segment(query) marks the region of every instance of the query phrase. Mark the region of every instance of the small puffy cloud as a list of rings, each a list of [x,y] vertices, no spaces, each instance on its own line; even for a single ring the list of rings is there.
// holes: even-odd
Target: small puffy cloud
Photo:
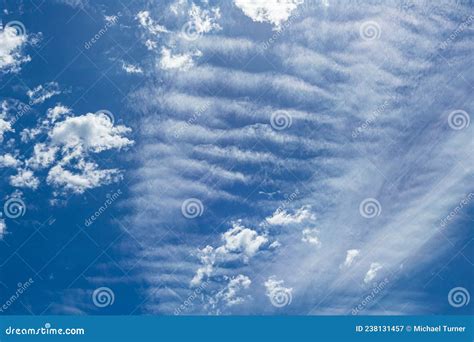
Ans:
[[[79,171],[74,173],[66,169],[60,165],[56,165],[50,169],[47,178],[47,183],[56,187],[59,187],[77,193],[83,193],[85,190],[90,189],[117,181],[120,177],[119,171],[115,169],[99,169],[96,163],[88,163],[82,160],[74,167]]]
[[[133,145],[133,141],[125,136],[132,130],[122,125],[115,125],[107,115],[101,112],[75,116],[68,107],[59,104],[47,110],[46,117],[40,119],[35,127],[21,131],[22,141],[26,143],[34,139],[40,134],[47,136],[45,140],[34,144],[30,156],[15,157],[11,154],[0,155],[0,166],[18,167],[24,165],[24,169],[19,169],[17,174],[10,177],[10,184],[17,187],[26,187],[36,189],[41,182],[32,172],[41,169],[47,169],[46,183],[65,192],[82,193],[87,190],[117,181],[121,179],[121,172],[117,169],[100,169],[98,165],[93,159],[93,154],[113,149],[120,149]]]
[[[165,27],[154,22],[154,21],[151,17],[149,11],[141,11],[137,13],[136,18],[139,22],[141,26],[145,28],[148,32],[154,35],[158,35],[160,33],[165,33],[169,31]]]
[[[319,237],[318,238],[319,230],[317,229],[305,228],[302,232],[302,241],[316,246],[322,245],[321,244]]]
[[[234,254],[236,253],[242,255],[245,262],[246,262],[258,252],[262,246],[268,242],[268,238],[264,235],[260,235],[255,231],[249,228],[244,227],[238,222],[234,222],[233,227],[222,235],[222,239],[224,243],[222,246],[216,249],[216,253],[221,255]]]
[[[23,47],[26,45],[28,38],[26,34],[19,34],[14,27],[5,27],[4,30],[0,29],[0,72],[17,72],[19,68],[22,63],[30,61],[32,59],[28,56],[23,54],[22,51]]]
[[[284,286],[284,280],[277,280],[276,276],[271,276],[265,281],[264,285],[266,289],[266,294],[270,299],[273,305],[279,306],[285,303],[285,305],[290,303],[291,301],[293,288],[289,288]],[[280,300],[284,301],[280,304]]]
[[[15,158],[12,154],[7,153],[6,155],[0,156],[0,167],[9,167],[14,168],[18,167],[21,163],[20,161]]]
[[[196,56],[201,56],[200,52],[189,53],[177,54],[172,54],[170,49],[163,47],[161,51],[160,68],[167,70],[174,69],[183,70],[187,70],[193,66],[194,62],[193,57]]]
[[[7,132],[13,132],[12,123],[7,117],[8,115],[9,106],[7,102],[8,101],[2,101],[1,105],[0,120],[0,142],[2,142],[4,138],[4,134]]]
[[[27,90],[27,94],[30,99],[30,103],[33,104],[39,104],[56,95],[61,94],[61,92],[59,86],[57,82],[49,82],[44,85],[40,85],[36,87],[32,90]]]
[[[347,252],[345,260],[343,265],[345,266],[343,267],[350,267],[355,259],[356,258],[360,255],[360,250],[356,249],[349,249],[351,250],[347,250]]]
[[[0,218],[0,239],[1,241],[6,233],[6,225],[5,220]]]
[[[56,123],[49,134],[53,144],[73,149],[77,148],[86,151],[99,152],[110,149],[126,147],[134,143],[123,135],[129,133],[130,129],[121,125],[115,126],[106,115],[99,113],[89,113],[84,115],[73,117],[68,117],[63,121]]]
[[[206,277],[210,277],[213,271],[213,266],[215,262],[215,257],[214,248],[211,246],[207,246],[199,251],[198,256],[203,266],[199,267],[195,275],[191,281],[191,286],[199,286]]]
[[[55,160],[56,152],[57,154],[58,149],[57,147],[48,145],[43,143],[38,143],[34,145],[34,149],[32,157],[27,161],[27,165],[33,168],[42,168],[47,167],[52,164]]]
[[[37,177],[35,177],[32,171],[27,169],[20,169],[19,171],[18,169],[18,174],[10,177],[10,184],[15,187],[26,188],[36,189],[39,185],[39,181]]]
[[[255,0],[251,1],[245,0],[234,0],[235,5],[241,9],[245,15],[249,17],[256,22],[267,22],[273,24],[276,28],[280,27],[282,23],[286,21],[290,18],[291,14],[303,1],[299,0]]]
[[[126,73],[133,74],[139,74],[143,73],[143,70],[138,66],[124,62],[122,62],[122,71],[123,69]]]
[[[244,275],[240,274],[239,275],[229,280],[229,281],[225,288],[220,291],[210,300],[210,304],[215,307],[219,302],[224,302],[226,306],[232,306],[244,303],[246,297],[241,296],[241,292],[249,288],[251,284],[250,278]]]
[[[364,282],[367,283],[371,282],[376,277],[379,270],[382,269],[382,265],[380,263],[374,262],[375,263],[371,263],[370,267],[364,278]]]
[[[259,235],[256,231],[241,225],[240,221],[232,223],[232,228],[220,236],[224,244],[216,248],[208,246],[200,250],[198,255],[200,259],[202,266],[198,268],[195,275],[191,281],[191,286],[199,286],[206,277],[210,277],[214,269],[215,264],[239,260],[244,263],[248,263],[250,259],[267,245],[269,238],[265,235]]]
[[[71,112],[70,108],[67,107],[60,104],[59,104],[54,107],[47,110],[47,118],[48,118],[50,122],[54,123],[55,122],[60,118],[65,115],[70,113]]]
[[[190,23],[194,30],[199,34],[207,33],[213,30],[220,30],[221,28],[217,21],[220,19],[220,9],[217,7],[213,7],[209,9],[203,9],[195,4],[193,3],[188,13],[190,18]]]
[[[11,126],[11,122],[6,120],[5,119],[0,117],[0,142],[2,142],[4,138],[4,134],[7,132],[13,131],[12,127]]]
[[[296,210],[295,210],[293,214],[289,213],[285,210],[279,208],[274,212],[272,216],[266,218],[266,222],[271,225],[285,225],[296,224],[316,219],[315,215],[311,211],[311,206],[306,205]]]

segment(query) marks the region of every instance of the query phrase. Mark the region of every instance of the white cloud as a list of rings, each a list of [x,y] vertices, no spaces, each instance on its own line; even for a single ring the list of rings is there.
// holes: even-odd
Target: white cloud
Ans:
[[[122,68],[126,73],[133,74],[139,74],[143,73],[143,70],[138,66],[124,62],[122,62]]]
[[[49,136],[53,144],[60,146],[64,148],[73,150],[72,154],[74,155],[78,152],[86,151],[99,152],[111,149],[122,148],[130,145],[134,142],[123,136],[131,131],[130,128],[120,125],[115,127],[108,117],[100,113],[86,113],[88,114],[72,117],[68,117],[63,121],[56,123],[49,133]]]
[[[217,6],[209,9],[203,9],[192,2],[191,8],[189,9],[188,16],[189,14],[191,24],[198,34],[207,33],[213,30],[220,30],[221,28],[217,21],[220,19],[220,10]]]
[[[170,49],[163,47],[161,51],[160,67],[165,70],[174,69],[183,70],[187,70],[193,66],[194,62],[193,57],[196,56],[200,56],[200,52],[190,53],[176,54],[172,54]]]
[[[1,241],[6,233],[6,225],[5,220],[0,218],[0,239]]]
[[[82,193],[86,190],[114,182],[120,179],[120,172],[115,169],[98,169],[98,165],[94,163],[91,163],[80,160],[74,168],[78,170],[74,173],[66,169],[61,165],[56,165],[52,167],[48,173],[47,180],[48,184],[78,193]]]
[[[5,120],[5,119],[0,117],[0,142],[2,142],[4,138],[4,134],[7,132],[9,132],[13,131],[10,121]]]
[[[32,90],[27,90],[27,94],[30,99],[30,103],[33,104],[40,104],[52,97],[61,93],[58,83],[53,81],[36,87]]]
[[[35,189],[39,186],[39,181],[37,177],[35,177],[32,171],[27,169],[19,169],[17,175],[14,175],[10,176],[10,184],[15,187],[21,187]]]
[[[42,143],[38,143],[34,145],[34,149],[33,154],[30,159],[27,160],[27,165],[35,169],[38,168],[43,168],[47,167],[52,164],[55,160],[56,152],[57,154],[58,149],[57,147]]]
[[[6,155],[0,156],[0,167],[10,167],[15,168],[17,167],[22,163],[18,160],[12,155],[8,153],[4,154]]]
[[[4,138],[4,134],[7,132],[13,132],[12,123],[7,117],[8,116],[9,106],[7,102],[8,101],[2,101],[1,105],[0,120],[0,142],[2,142]]]
[[[311,206],[306,205],[296,210],[295,210],[293,214],[288,213],[287,211],[280,208],[275,211],[272,216],[266,218],[266,222],[271,225],[281,225],[298,224],[306,221],[313,220],[316,218],[314,214],[311,210]]]
[[[238,305],[244,303],[246,298],[241,296],[240,293],[244,290],[249,288],[251,284],[250,278],[244,275],[240,274],[235,277],[231,278],[225,288],[221,290],[210,300],[210,304],[215,307],[219,302],[223,301],[227,306],[231,306]]]
[[[378,271],[382,269],[382,265],[379,263],[375,262],[370,264],[370,267],[366,274],[364,278],[364,282],[367,283],[371,282],[372,280],[376,278]]]
[[[265,281],[264,285],[266,289],[266,294],[271,300],[275,298],[275,294],[280,293],[287,294],[291,299],[291,293],[292,295],[293,288],[285,287],[284,284],[284,280],[277,280],[276,276],[271,276]]]
[[[302,232],[302,241],[316,246],[322,245],[318,235],[319,234],[319,230],[317,229],[305,228]]]
[[[59,104],[54,107],[47,110],[47,118],[48,118],[50,122],[54,123],[55,122],[60,118],[65,115],[71,113],[71,109],[67,107],[60,104]]]
[[[253,1],[245,0],[234,0],[235,5],[241,9],[245,15],[249,17],[256,22],[268,22],[272,24],[276,27],[280,27],[282,23],[289,19],[292,12],[304,1],[298,0],[251,0]]]
[[[65,192],[82,193],[89,189],[121,180],[121,172],[117,169],[100,169],[93,159],[93,154],[113,149],[121,149],[132,145],[133,141],[125,136],[132,130],[122,125],[114,125],[111,118],[100,112],[74,116],[68,107],[59,104],[47,111],[46,117],[39,120],[36,127],[21,131],[21,141],[26,143],[43,133],[46,138],[43,142],[38,142],[33,145],[33,151],[29,157],[22,155],[14,157],[10,152],[0,157],[0,166],[18,167],[25,164],[25,169],[19,169],[17,174],[10,177],[10,184],[19,187],[28,187],[36,190],[41,181],[33,174],[33,170],[47,169],[46,183]],[[61,193],[55,191],[56,195]]]
[[[154,21],[151,17],[149,11],[141,11],[137,13],[136,17],[138,20],[141,26],[145,28],[150,33],[154,35],[157,35],[161,33],[165,33],[169,31],[165,27],[154,22]]]
[[[265,235],[260,235],[255,231],[249,228],[244,227],[238,222],[234,222],[233,227],[222,235],[222,239],[224,243],[222,246],[216,249],[216,253],[224,255],[237,253],[241,255],[246,262],[256,254],[264,244],[268,243],[268,239]]]
[[[220,247],[214,248],[211,246],[207,246],[199,251],[199,257],[203,266],[199,267],[191,282],[193,286],[199,285],[205,277],[209,277],[213,272],[215,264],[224,263],[230,261],[240,260],[245,263],[249,263],[250,259],[268,243],[268,237],[265,235],[260,235],[254,230],[245,227],[239,222],[232,222],[232,227],[221,236],[223,243]]]
[[[346,267],[350,267],[355,259],[360,255],[360,250],[356,249],[349,249],[351,250],[347,250],[346,259],[345,257],[344,266]]]
[[[22,49],[27,42],[27,34],[18,34],[14,27],[5,27],[4,29],[0,29],[0,72],[14,72],[18,71],[21,64],[27,62],[31,60],[29,56],[22,54]]]

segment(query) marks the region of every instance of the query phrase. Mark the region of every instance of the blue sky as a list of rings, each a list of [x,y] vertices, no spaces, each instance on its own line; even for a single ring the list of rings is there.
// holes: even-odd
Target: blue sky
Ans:
[[[239,314],[243,315],[472,314],[474,264],[473,99],[473,7],[470,1],[442,1],[434,4],[423,1],[254,1],[113,1],[60,0],[54,1],[3,1],[0,34],[0,166],[1,176],[0,259],[0,307],[2,314]]]

